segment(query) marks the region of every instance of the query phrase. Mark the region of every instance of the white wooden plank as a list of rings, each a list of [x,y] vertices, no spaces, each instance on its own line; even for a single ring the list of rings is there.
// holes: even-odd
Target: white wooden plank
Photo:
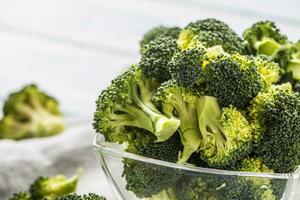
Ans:
[[[62,105],[64,109],[70,112],[78,112],[90,115],[93,113],[96,99],[101,90],[118,74],[137,59],[128,59],[102,54],[96,51],[95,52],[80,48],[76,48],[65,45],[24,37],[13,36],[9,33],[0,32],[0,67],[1,71],[0,76],[0,96],[4,96],[11,91],[19,88],[24,84],[34,82],[61,100]]]
[[[229,4],[224,1],[216,6],[210,5],[202,1],[195,3],[191,3],[191,1],[175,1],[167,0],[161,1],[129,0],[125,1],[113,0],[108,1],[102,0],[46,0],[42,1],[36,0],[29,0],[25,1],[15,0],[3,0],[1,4],[1,19],[0,23],[17,29],[30,31],[51,36],[60,37],[70,40],[88,43],[95,45],[111,47],[134,55],[138,55],[138,42],[145,31],[154,26],[161,24],[185,26],[189,21],[210,17],[213,17],[221,19],[228,23],[236,30],[240,33],[247,27],[255,21],[265,19],[268,15],[272,21],[281,18],[274,15],[275,10],[279,9],[280,3],[274,3],[275,7],[268,7],[266,13],[270,12],[271,14],[265,15],[259,14],[255,15],[255,12],[250,12],[259,3],[258,0],[253,3],[238,3],[234,7],[236,0]],[[278,21],[279,26],[294,40],[299,38],[300,26],[284,21]],[[249,9],[250,13],[234,12],[227,7]],[[283,5],[282,13],[292,12]],[[227,5],[226,9],[222,9],[221,4]],[[258,12],[262,13],[263,10]]]

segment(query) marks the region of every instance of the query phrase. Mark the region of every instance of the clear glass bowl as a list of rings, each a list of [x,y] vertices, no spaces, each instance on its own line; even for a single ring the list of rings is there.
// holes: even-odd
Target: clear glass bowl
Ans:
[[[145,166],[151,170],[161,174],[162,180],[168,185],[169,181],[174,179],[178,180],[176,191],[183,189],[185,181],[190,179],[197,180],[203,180],[208,183],[214,185],[213,189],[226,190],[229,186],[233,190],[238,187],[243,187],[243,191],[247,191],[248,184],[242,185],[248,181],[252,181],[259,190],[267,187],[271,184],[276,190],[278,194],[276,199],[287,200],[300,200],[300,167],[295,173],[281,174],[276,173],[274,174],[262,173],[242,172],[212,169],[190,166],[166,162],[145,157],[126,152],[122,148],[122,146],[105,142],[103,136],[97,133],[94,140],[93,145],[98,160],[116,196],[118,200],[133,200],[146,199],[144,198],[138,198],[133,192],[126,190],[126,179],[122,176],[124,164],[124,161],[129,162],[135,162],[135,164]],[[169,200],[168,195],[174,195],[174,191],[171,193],[166,190],[168,192],[162,193],[154,199],[157,200]],[[146,190],[154,190],[155,184],[153,185],[149,184],[149,188]],[[199,195],[204,195],[201,192],[199,189]],[[181,200],[178,196],[176,200]],[[262,200],[272,200],[266,198]],[[222,198],[218,198],[218,200],[222,200]],[[235,200],[239,199],[231,199]]]

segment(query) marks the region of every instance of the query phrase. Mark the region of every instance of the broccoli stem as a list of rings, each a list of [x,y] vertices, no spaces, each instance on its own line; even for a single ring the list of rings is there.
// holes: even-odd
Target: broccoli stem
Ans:
[[[151,98],[147,97],[152,93],[146,93],[149,94],[141,98],[146,100],[145,101],[147,102],[143,102],[138,95],[138,84],[135,82],[133,86],[133,93],[132,95],[135,102],[150,118],[152,121],[154,129],[154,134],[157,138],[157,142],[162,142],[167,140],[175,133],[178,128],[180,124],[180,120],[176,119],[177,118],[171,117],[169,118],[161,114],[160,113],[151,102]],[[143,94],[142,92],[141,90],[141,94]]]
[[[281,45],[277,43],[277,42],[272,39],[268,38],[266,38],[261,41],[256,42],[255,46],[259,54],[262,54],[270,56],[275,56],[276,54],[279,50],[281,46]]]

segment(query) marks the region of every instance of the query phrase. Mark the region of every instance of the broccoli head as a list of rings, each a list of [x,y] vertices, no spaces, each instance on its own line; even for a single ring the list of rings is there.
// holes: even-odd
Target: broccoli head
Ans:
[[[94,117],[94,127],[98,133],[104,134],[106,140],[112,142],[117,142],[122,143],[126,141],[128,131],[127,131],[126,127],[135,127],[144,129],[152,133],[156,136],[158,141],[165,141],[173,135],[181,122],[177,119],[173,118],[169,118],[162,114],[151,101],[152,95],[155,89],[153,79],[147,79],[142,76],[141,69],[135,66],[134,66],[123,74],[114,79],[109,87],[101,93],[97,101],[97,108]]]
[[[222,46],[226,52],[238,52],[243,54],[245,51],[245,46],[243,41],[228,25],[221,21],[214,19],[204,19],[206,20],[201,20],[191,23],[184,28],[180,33],[177,41],[180,48],[184,50],[185,49],[199,47],[203,47],[207,48],[212,47],[218,45]]]
[[[146,78],[154,78],[160,82],[163,82],[171,78],[171,76],[168,70],[168,63],[171,59],[174,53],[178,51],[176,40],[170,37],[159,37],[154,40],[148,43],[148,44],[144,46],[142,53],[141,61],[139,63],[140,68],[141,68],[143,73]]]
[[[244,39],[248,42],[248,49],[249,53],[256,55],[257,54],[262,54],[267,55],[273,57],[275,61],[279,63],[280,66],[284,68],[287,63],[291,57],[291,47],[290,43],[285,35],[284,36],[276,26],[274,22],[268,21],[259,21],[251,26],[251,27],[245,30],[243,34]]]
[[[174,79],[180,84],[186,87],[192,87],[203,82],[203,72],[202,67],[204,60],[205,62],[206,53],[204,49],[202,48],[193,48],[195,49],[190,49],[184,50],[175,54],[171,61],[169,63],[168,68],[169,66],[169,71],[173,79]]]
[[[291,56],[292,56],[291,61],[290,59],[286,67],[286,71],[288,72],[292,72],[293,78],[294,79],[298,81],[300,80],[300,41],[296,42],[298,43],[293,44],[294,51]]]
[[[168,116],[172,116],[176,118],[180,119],[179,133],[181,137],[181,141],[184,147],[183,151],[179,156],[179,163],[185,163],[193,153],[197,151],[199,148],[201,140],[201,135],[199,129],[197,117],[197,107],[199,107],[199,100],[200,96],[197,92],[193,90],[180,85],[174,80],[169,80],[161,85],[153,95],[153,101],[160,107],[162,107],[163,112]]]
[[[70,178],[66,178],[65,176],[61,175],[60,175],[53,177],[40,177],[37,179],[35,181],[30,187],[29,191],[31,196],[33,200],[53,200],[58,197],[60,197],[67,194],[72,193],[76,190],[77,183],[79,178],[81,174],[81,170],[79,170],[74,176]]]
[[[255,135],[259,144],[255,151],[263,160],[265,165],[279,173],[285,173],[294,171],[296,167],[300,164],[300,154],[298,150],[300,147],[300,139],[299,135],[300,129],[300,98],[299,93],[295,93],[291,91],[291,85],[289,83],[278,86],[273,86],[268,90],[259,94],[253,101],[249,111],[252,121]]]
[[[177,170],[165,167],[136,160],[130,159],[124,159],[124,168],[123,175],[126,181],[126,189],[133,192],[137,197],[141,198],[150,197],[159,193],[173,186],[181,176]],[[178,158],[178,153],[182,150],[182,146],[178,132],[171,137],[171,138],[164,142],[156,143],[151,143],[145,147],[141,148],[138,154],[147,157],[170,162],[177,162]]]
[[[144,34],[143,38],[140,42],[140,47],[141,51],[142,51],[145,45],[159,37],[165,36],[166,37],[170,37],[174,39],[177,39],[179,34],[181,30],[181,28],[177,27],[169,27],[163,26],[159,26],[154,28],[153,28],[150,30],[145,34]]]
[[[249,106],[251,100],[264,88],[265,84],[263,79],[259,72],[257,67],[253,61],[247,57],[239,54],[234,54],[230,55],[226,54],[223,54],[209,62],[205,68],[205,77],[208,91],[208,95],[213,96],[217,98],[221,107],[227,107],[231,105],[239,109],[243,109]]]
[[[202,176],[204,177],[201,176],[197,177],[185,177],[178,181],[178,184],[175,191],[176,191],[176,195],[177,199],[184,200],[217,200],[216,194],[216,190],[206,179],[210,177]]]
[[[231,106],[226,108],[220,109],[217,99],[213,97],[208,96],[204,96],[200,98],[200,103],[198,109],[198,122],[202,140],[201,141],[200,150],[201,158],[207,161],[208,165],[221,168],[232,164],[247,155],[251,152],[252,140],[252,128],[250,124],[243,114],[235,108]]]
[[[64,130],[64,124],[62,116],[59,107],[58,103],[53,97],[49,96],[38,88],[36,85],[28,85],[19,91],[11,94],[6,100],[4,104],[3,110],[4,116],[0,123],[0,138],[6,138],[18,140],[21,139],[35,137],[42,137],[54,135],[59,133]]]
[[[8,199],[10,200],[32,200],[30,194],[27,192],[21,192],[13,194],[13,196]]]
[[[57,200],[106,200],[106,198],[102,196],[92,193],[85,195],[87,194],[83,195],[79,195],[72,193],[74,194],[68,194],[61,197],[54,199]]]

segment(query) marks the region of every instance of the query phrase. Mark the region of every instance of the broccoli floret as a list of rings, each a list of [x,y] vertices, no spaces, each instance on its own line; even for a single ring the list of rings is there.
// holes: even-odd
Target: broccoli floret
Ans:
[[[175,53],[180,50],[178,50],[177,44],[175,39],[168,37],[159,37],[145,45],[142,52],[142,57],[140,63],[139,61],[139,65],[142,70],[142,71],[146,78],[154,78],[160,82],[163,82],[170,79],[172,77],[171,76],[168,70],[168,63],[171,59],[174,53]]]
[[[202,176],[198,177],[185,177],[178,181],[178,184],[175,191],[176,191],[176,196],[178,200],[217,200],[216,194],[216,190],[213,185],[212,185],[207,181],[206,180],[210,177]]]
[[[91,193],[86,195],[79,195],[72,193],[74,194],[68,194],[61,197],[54,199],[57,200],[106,200],[106,198],[102,196],[95,194]]]
[[[258,55],[256,56],[251,56],[250,59],[253,60],[255,65],[256,65],[257,69],[258,72],[264,81],[266,85],[265,87],[268,87],[273,84],[279,81],[283,72],[282,70],[277,63],[273,61],[273,60],[270,56],[262,55]]]
[[[296,42],[298,43],[293,44],[293,47],[294,51],[291,55],[291,61],[290,59],[286,67],[286,71],[288,72],[292,72],[293,78],[294,79],[298,81],[300,80],[300,41]]]
[[[159,26],[150,30],[144,35],[142,40],[140,42],[140,47],[141,51],[142,51],[145,45],[159,37],[163,36],[170,37],[174,39],[177,39],[179,34],[181,30],[181,28],[177,27],[169,27],[163,26]]]
[[[147,79],[143,77],[140,68],[134,66],[123,74],[114,79],[109,87],[101,93],[97,101],[97,108],[94,117],[94,127],[98,133],[104,134],[106,140],[112,142],[117,142],[121,143],[126,141],[128,130],[127,132],[126,127],[135,127],[144,129],[152,133],[157,137],[157,141],[165,141],[173,135],[181,122],[177,119],[173,118],[169,118],[162,114],[154,105],[151,101],[152,95],[154,91],[153,86],[152,79]]]
[[[181,141],[184,147],[183,151],[179,156],[179,163],[186,163],[190,156],[199,149],[200,144],[201,140],[201,135],[199,129],[197,117],[197,107],[199,107],[199,94],[191,89],[181,86],[174,80],[171,80],[162,84],[153,95],[153,101],[161,107],[164,113],[171,117],[172,116],[176,118],[180,119],[179,133],[181,137]]]
[[[153,195],[149,198],[146,198],[146,200],[179,200],[176,197],[174,190],[172,188],[168,188],[168,189],[162,191],[155,195]]]
[[[291,85],[287,83],[279,86],[273,86],[268,90],[259,94],[253,101],[249,111],[253,126],[256,139],[258,143],[257,147],[255,151],[263,160],[266,166],[272,169],[276,172],[281,173],[292,172],[300,163],[300,155],[299,151],[300,145],[300,140],[299,136],[300,128],[300,98],[299,93],[295,93],[291,91]]]
[[[78,180],[81,174],[81,170],[79,170],[74,176],[70,178],[66,178],[65,176],[61,175],[60,175],[53,177],[40,177],[37,179],[35,181],[30,187],[29,191],[31,196],[33,200],[53,200],[58,197],[75,192],[77,185]]]
[[[215,19],[204,19],[206,20],[201,20],[191,23],[184,28],[180,33],[177,41],[180,48],[184,50],[185,49],[199,47],[203,47],[207,48],[212,47],[217,45],[221,45],[226,52],[238,52],[243,54],[245,51],[245,46],[243,40],[225,23]]]
[[[190,49],[184,50],[175,54],[171,61],[169,63],[168,68],[169,66],[169,71],[173,79],[174,79],[180,84],[186,87],[192,87],[203,82],[203,73],[202,66],[206,56],[206,51],[202,48],[197,48],[193,49]]]
[[[268,21],[259,21],[251,26],[251,27],[245,30],[243,34],[244,39],[248,42],[248,52],[254,55],[258,54],[262,54],[272,56],[276,62],[278,62],[280,66],[284,68],[287,63],[291,57],[291,47],[290,43],[285,35],[284,36],[276,26],[274,22]]]
[[[218,199],[222,199],[226,200],[237,199],[254,200],[252,199],[265,200],[280,200],[282,195],[278,197],[273,190],[272,183],[273,179],[269,178],[265,178],[252,176],[234,176],[229,176],[222,177],[218,176],[213,179],[217,188],[217,195]],[[258,157],[246,157],[236,166],[235,166],[234,170],[247,172],[268,173],[273,173],[273,171],[263,164],[262,159]]]
[[[208,89],[208,95],[213,96],[217,98],[221,107],[227,107],[231,105],[239,109],[243,109],[249,106],[251,100],[263,89],[265,85],[264,81],[262,77],[258,72],[258,68],[252,60],[245,56],[239,54],[235,54],[231,55],[223,54],[212,60],[205,68],[205,77]]]
[[[16,92],[9,95],[4,104],[3,111],[4,115],[2,120],[0,122],[0,138],[6,138],[18,140],[21,139],[35,137],[42,137],[54,135],[59,133],[64,130],[64,124],[62,116],[59,107],[58,103],[53,97],[49,96],[38,88],[36,85],[28,85]]]
[[[200,152],[202,159],[207,161],[210,166],[217,167],[222,167],[227,166],[232,164],[243,157],[251,152],[252,140],[252,128],[248,121],[241,112],[240,112],[235,108],[231,106],[226,108],[221,109],[218,104],[218,100],[216,98],[208,96],[203,96],[200,100],[200,106],[198,109],[198,121],[199,127],[201,134],[202,139],[200,147]]]
[[[30,194],[27,192],[21,192],[13,194],[13,196],[8,199],[10,200],[32,200]]]
[[[138,198],[150,197],[157,194],[162,191],[167,189],[173,186],[180,177],[180,175],[177,170],[165,167],[136,160],[130,159],[124,159],[124,168],[123,175],[126,181],[126,189],[133,192]],[[178,132],[171,137],[171,138],[164,142],[156,143],[150,143],[148,146],[141,148],[138,154],[143,156],[165,161],[172,162],[177,162],[178,158],[178,153],[182,150],[182,146]]]

